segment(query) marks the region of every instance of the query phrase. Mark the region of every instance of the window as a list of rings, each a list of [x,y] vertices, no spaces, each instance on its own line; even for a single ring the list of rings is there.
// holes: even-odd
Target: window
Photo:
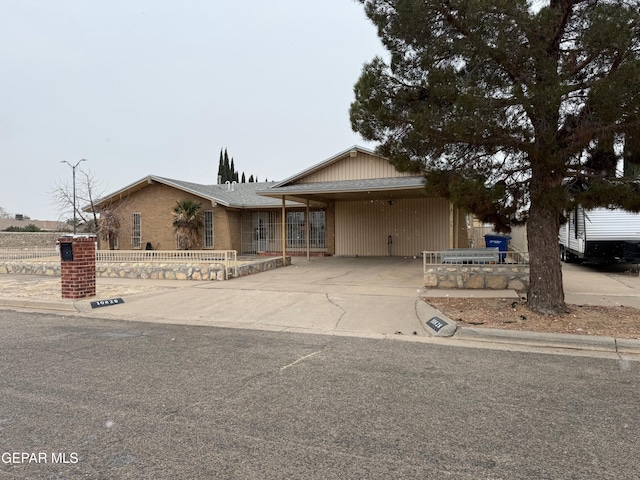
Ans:
[[[141,213],[132,213],[132,249],[141,249]]]
[[[287,213],[287,247],[292,248],[306,248],[307,244],[306,239],[306,235],[305,212],[297,211]],[[311,248],[326,248],[325,213],[323,210],[309,211],[309,227],[310,235],[309,244]]]
[[[204,211],[204,248],[214,248],[214,236],[213,211]]]
[[[325,211],[320,210],[318,211],[310,211],[310,243],[311,247],[316,248],[326,248],[326,231],[325,227],[326,223],[325,216]]]
[[[302,248],[306,246],[305,216],[305,212],[287,212],[287,247],[292,248]]]

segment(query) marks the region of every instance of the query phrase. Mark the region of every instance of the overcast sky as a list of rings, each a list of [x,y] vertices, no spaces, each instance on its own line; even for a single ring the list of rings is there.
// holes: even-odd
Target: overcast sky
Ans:
[[[58,183],[71,183],[72,169],[61,161],[75,162],[86,157],[81,167],[93,174],[107,194],[151,174],[206,184],[216,182],[220,148],[226,147],[238,170],[259,179],[282,180],[355,144],[374,148],[351,130],[347,111],[363,64],[384,52],[373,25],[367,19],[361,5],[353,0],[244,0],[0,0],[0,157],[2,162],[0,206],[11,214],[20,213],[42,221],[59,218],[50,193]]]

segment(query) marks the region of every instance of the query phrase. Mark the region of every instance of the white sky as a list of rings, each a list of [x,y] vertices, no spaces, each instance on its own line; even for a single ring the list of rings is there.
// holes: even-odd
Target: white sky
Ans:
[[[59,218],[50,193],[57,183],[71,183],[72,170],[63,160],[74,164],[83,157],[89,160],[80,165],[100,180],[103,193],[113,192],[150,174],[207,184],[216,182],[220,148],[226,147],[239,172],[257,175],[259,180],[282,180],[353,145],[374,148],[351,130],[347,111],[363,64],[384,53],[373,26],[366,17],[362,6],[353,0],[244,0],[0,0],[0,146],[1,172],[0,205],[11,214],[21,213],[39,221]]]

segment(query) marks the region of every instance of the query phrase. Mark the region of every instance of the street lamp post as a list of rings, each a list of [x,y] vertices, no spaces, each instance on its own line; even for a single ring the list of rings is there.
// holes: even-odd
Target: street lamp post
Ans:
[[[77,232],[76,205],[76,168],[81,162],[88,161],[85,159],[81,159],[74,165],[65,160],[61,161],[61,163],[65,163],[72,168],[73,182],[73,230],[74,236]]]

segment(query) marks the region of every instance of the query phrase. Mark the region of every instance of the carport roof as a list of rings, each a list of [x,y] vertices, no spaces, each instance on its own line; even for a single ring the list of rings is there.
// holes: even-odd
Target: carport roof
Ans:
[[[304,203],[307,199],[314,202],[325,203],[333,200],[378,199],[382,198],[388,199],[426,196],[424,185],[424,176],[409,176],[407,177],[398,177],[320,182],[293,184],[282,186],[274,186],[270,188],[256,191],[257,195],[279,198],[284,196],[288,199]]]

